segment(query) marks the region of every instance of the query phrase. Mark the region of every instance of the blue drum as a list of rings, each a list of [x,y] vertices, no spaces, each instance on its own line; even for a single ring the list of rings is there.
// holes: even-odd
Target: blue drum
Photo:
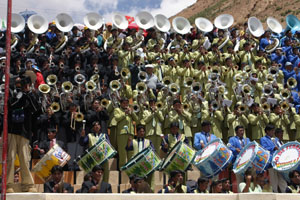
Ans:
[[[247,169],[254,167],[255,170],[260,173],[264,171],[270,163],[271,155],[270,157],[270,152],[262,147],[256,142],[254,141],[245,146],[239,154],[234,164],[233,168],[233,172],[236,174],[244,174]]]
[[[289,172],[293,171],[294,170],[299,170],[300,172],[300,143],[298,142],[288,142],[280,147],[279,150],[275,151],[273,156],[272,163],[273,168],[282,174],[287,181],[289,181],[289,177],[288,176]]]
[[[233,157],[233,154],[231,150],[219,139],[215,139],[206,145],[203,149],[198,151],[193,161],[193,163],[201,172],[205,177],[210,178],[218,174],[228,166],[228,165],[231,161]]]

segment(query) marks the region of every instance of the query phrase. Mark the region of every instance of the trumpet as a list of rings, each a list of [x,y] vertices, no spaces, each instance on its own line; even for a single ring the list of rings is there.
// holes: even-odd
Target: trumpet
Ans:
[[[140,71],[138,74],[138,79],[142,82],[146,82],[147,80],[147,73],[143,71]]]
[[[131,76],[130,72],[128,68],[122,68],[121,72],[121,76],[123,80],[128,80]]]
[[[268,71],[270,75],[271,74],[274,78],[276,78],[279,72],[279,71],[278,67],[274,66],[271,66]]]
[[[211,104],[213,111],[215,111],[219,109],[219,103],[215,100],[211,102]]]
[[[249,65],[246,65],[243,70],[244,72],[249,73],[253,70],[252,69]]]
[[[234,82],[238,84],[242,84],[243,80],[243,78],[241,74],[238,74],[234,75],[234,79],[233,77]]]
[[[76,73],[77,72],[80,72],[80,66],[77,65],[75,68]]]
[[[275,80],[274,76],[271,74],[267,74],[266,78],[266,82],[270,83],[268,84],[273,84],[273,83]]]
[[[297,85],[297,80],[295,78],[291,77],[287,80],[287,85],[289,89],[294,89]]]
[[[242,87],[242,92],[246,95],[250,95],[252,91],[251,85],[250,87],[248,84],[244,84]]]

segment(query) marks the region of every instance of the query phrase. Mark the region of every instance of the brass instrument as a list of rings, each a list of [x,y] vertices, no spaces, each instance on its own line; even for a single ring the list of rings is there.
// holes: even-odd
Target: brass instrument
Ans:
[[[290,107],[289,103],[286,101],[282,101],[280,104],[281,109],[285,111],[286,112]]]
[[[252,69],[251,66],[247,65],[246,65],[243,70],[244,72],[249,73],[253,70]]]
[[[127,80],[131,77],[131,76],[130,72],[128,68],[122,68],[121,72],[120,72],[122,79],[126,81]]]
[[[188,103],[184,103],[183,105],[183,109],[187,111],[190,109],[190,105]]]
[[[66,111],[67,105],[67,100],[69,96],[69,92],[70,94],[73,89],[73,84],[69,81],[65,81],[64,83],[63,81],[62,87],[62,91],[64,91],[60,94],[60,98],[61,110]]]
[[[75,66],[75,70],[76,72],[80,72],[80,66],[76,65],[78,66]]]
[[[189,88],[192,86],[193,82],[193,78],[191,77],[187,77],[186,79],[185,77],[184,87]]]
[[[71,113],[71,121],[70,128],[73,130],[75,130],[76,126],[76,122],[82,122],[84,120],[84,116],[83,113],[80,112],[80,106],[78,106],[78,112],[74,113]]]
[[[270,85],[265,85],[263,89],[263,94],[266,96],[271,96],[273,93],[273,87]]]
[[[174,96],[178,94],[179,94],[180,90],[180,86],[179,88],[178,84],[174,83],[171,83],[168,88],[169,88],[169,92]]]
[[[172,80],[170,76],[165,76],[162,81],[165,87],[168,87],[172,82]]]
[[[238,106],[238,111],[243,114],[247,111],[247,106],[244,104],[242,104]]]
[[[96,88],[96,84],[92,81],[87,81],[85,84],[86,91],[87,91],[85,95],[84,96],[84,106],[87,111],[88,109],[92,103],[94,99],[94,97],[92,93],[94,92]]]
[[[297,85],[297,80],[295,78],[291,77],[287,80],[287,85],[289,89],[294,89]]]
[[[90,81],[92,81],[96,84],[97,88],[97,90],[98,90],[100,95],[102,95],[101,88],[101,86],[100,81],[101,83],[100,79],[100,75],[99,74],[95,74],[91,76]]]
[[[215,65],[215,67],[214,65],[211,69],[211,72],[216,74],[220,74],[220,67]]]
[[[109,86],[111,91],[109,95],[110,98],[113,106],[114,108],[118,107],[119,97],[120,99],[119,91],[121,87],[121,83],[117,80],[114,80],[110,82]]]
[[[42,105],[42,108],[43,112],[46,112],[48,103],[49,103],[49,100],[47,95],[50,91],[51,89],[49,85],[45,84],[41,84],[41,86],[40,84],[38,88],[39,92],[41,92],[43,94],[43,98],[40,98],[40,101]]]
[[[109,104],[109,100],[105,98],[103,98],[100,103],[102,107],[103,107],[107,108]]]
[[[193,93],[200,93],[202,89],[200,82],[194,82],[191,87]]]
[[[280,96],[283,101],[285,101],[291,97],[291,93],[289,89],[282,89],[280,92]]]
[[[273,84],[274,80],[275,82],[275,77],[271,74],[267,74],[266,78],[266,82],[270,83],[268,84]]]
[[[249,84],[244,84],[242,87],[242,91],[244,94],[249,96],[250,95],[251,95],[252,90],[251,86],[247,85]]]
[[[138,103],[142,105],[144,105],[145,102],[146,104],[147,98],[146,94],[147,88],[147,84],[146,86],[145,82],[138,82],[136,86],[136,89],[138,93],[139,98],[138,99]]]
[[[271,66],[268,71],[270,75],[271,73],[272,77],[273,75],[275,79],[278,75],[279,71],[279,70],[277,66]]]
[[[85,87],[87,91],[88,92],[93,92],[96,88],[96,84],[92,81],[88,81],[85,83]]]
[[[147,73],[143,71],[140,71],[138,74],[138,79],[142,82],[146,82],[147,80]]]
[[[138,113],[140,110],[140,106],[136,103],[135,102],[132,106],[133,112]]]
[[[162,110],[163,108],[163,102],[159,101],[160,102],[156,102],[155,106],[156,106],[158,110]]]
[[[112,81],[111,81],[109,86],[110,86],[111,91],[116,92],[114,91],[118,91],[121,87],[121,83],[117,80],[114,80]]]
[[[60,104],[57,102],[53,102],[50,106],[53,111],[54,112],[58,112],[60,109]]]
[[[210,73],[208,77],[208,79],[209,81],[214,83],[218,82],[219,78],[219,75],[215,73]]]
[[[262,108],[264,111],[265,112],[269,112],[271,108],[270,104],[266,102],[262,104]]]
[[[219,110],[219,103],[215,100],[211,102],[211,104],[213,111]]]
[[[78,93],[81,94],[81,85],[84,84],[84,83],[86,80],[84,75],[82,74],[77,74],[76,76],[75,74],[74,81],[77,83],[78,87]]]
[[[234,75],[234,79],[233,77],[234,82],[238,84],[242,84],[243,80],[243,78],[241,74],[238,74]]]

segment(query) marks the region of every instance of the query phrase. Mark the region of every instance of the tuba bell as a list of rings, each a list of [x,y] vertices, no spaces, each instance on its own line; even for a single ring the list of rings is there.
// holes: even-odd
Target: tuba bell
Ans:
[[[109,87],[110,85],[110,90],[113,92],[117,91],[121,88],[121,84],[118,80],[114,80],[110,82]]]
[[[168,32],[170,30],[171,26],[171,25],[168,19],[165,15],[159,14],[154,17],[154,22],[156,29],[157,29],[162,32]]]
[[[293,32],[299,30],[300,30],[300,21],[296,16],[292,15],[288,15],[286,18],[286,23],[287,25],[285,31],[292,30]]]
[[[282,32],[283,28],[279,21],[276,19],[272,17],[268,17],[267,20],[267,24],[269,29],[273,32],[279,34]]]
[[[60,109],[60,104],[57,102],[53,102],[50,106],[53,111],[54,112],[58,112]]]
[[[259,37],[263,35],[265,31],[264,30],[263,26],[261,22],[258,18],[254,17],[250,17],[248,20],[248,29],[253,36],[255,37]]]
[[[143,82],[138,82],[136,86],[136,88],[139,94],[145,94],[145,93],[147,90],[147,85]]]
[[[175,17],[172,22],[172,26],[176,33],[182,34],[183,35],[189,33],[190,31],[191,26],[189,21],[186,18],[182,17]]]
[[[169,86],[169,92],[174,96],[178,94],[179,94],[180,90],[180,86],[179,88],[178,84],[174,83],[171,83]]]
[[[88,81],[85,83],[85,87],[88,92],[91,92],[95,90],[96,88],[96,84],[92,81]]]
[[[195,24],[196,26],[201,32],[206,33],[211,32],[213,29],[213,25],[208,19],[201,17],[199,17],[195,19]]]
[[[48,23],[47,21],[43,16],[39,15],[33,15],[29,17],[27,23],[28,28],[34,33],[37,34],[41,34],[47,31],[48,29]]]
[[[138,74],[138,79],[142,82],[146,82],[147,78],[147,73],[143,71],[140,71]]]
[[[45,84],[40,84],[38,88],[39,91],[44,94],[48,94],[50,92],[50,88],[51,89],[49,85]]]
[[[64,83],[63,81],[62,87],[62,91],[65,93],[70,93],[73,89],[73,84],[69,81],[65,81]]]
[[[287,80],[287,85],[289,89],[294,89],[297,85],[297,80],[295,78],[291,77]]]
[[[142,29],[146,30],[154,26],[155,22],[154,18],[151,13],[145,11],[141,11],[143,12],[139,12],[136,16],[135,19],[136,24]]]
[[[165,76],[162,81],[164,86],[167,87],[172,83],[172,80],[170,76]]]
[[[120,72],[122,79],[126,81],[127,80],[129,79],[131,75],[129,69],[127,68],[122,68],[121,72]]]
[[[67,32],[71,31],[72,27],[73,29],[74,24],[73,20],[71,16],[65,13],[61,13],[57,15],[55,19],[55,23],[57,28],[62,32]]]
[[[228,14],[222,14],[218,16],[217,16],[214,21],[215,26],[219,29],[227,29],[234,23],[234,19],[232,15]]]
[[[266,96],[271,96],[273,93],[273,87],[270,85],[265,85],[263,89],[263,94]]]
[[[192,77],[188,77],[185,79],[184,86],[184,87],[189,88],[192,86],[193,82],[193,78]]]
[[[86,14],[83,20],[83,21],[85,25],[86,26],[90,29],[93,30],[97,30],[102,27],[103,23],[102,17],[97,13],[93,12],[89,12],[91,13]]]
[[[242,87],[242,92],[246,95],[250,95],[252,90],[251,86],[247,85],[249,84],[244,84]]]
[[[200,93],[202,89],[200,82],[194,82],[191,87],[193,93]]]
[[[291,93],[289,89],[284,89],[280,91],[280,96],[283,101],[284,101],[290,98],[291,97]]]
[[[119,29],[126,29],[128,26],[128,21],[126,19],[125,15],[121,13],[114,13],[112,18],[113,26],[117,27]]]

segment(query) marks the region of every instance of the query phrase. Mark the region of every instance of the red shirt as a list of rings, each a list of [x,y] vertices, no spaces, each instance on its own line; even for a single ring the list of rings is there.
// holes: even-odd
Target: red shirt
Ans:
[[[36,78],[35,87],[36,89],[40,86],[38,85],[44,84],[45,84],[45,83],[42,73],[37,71],[36,74]]]

